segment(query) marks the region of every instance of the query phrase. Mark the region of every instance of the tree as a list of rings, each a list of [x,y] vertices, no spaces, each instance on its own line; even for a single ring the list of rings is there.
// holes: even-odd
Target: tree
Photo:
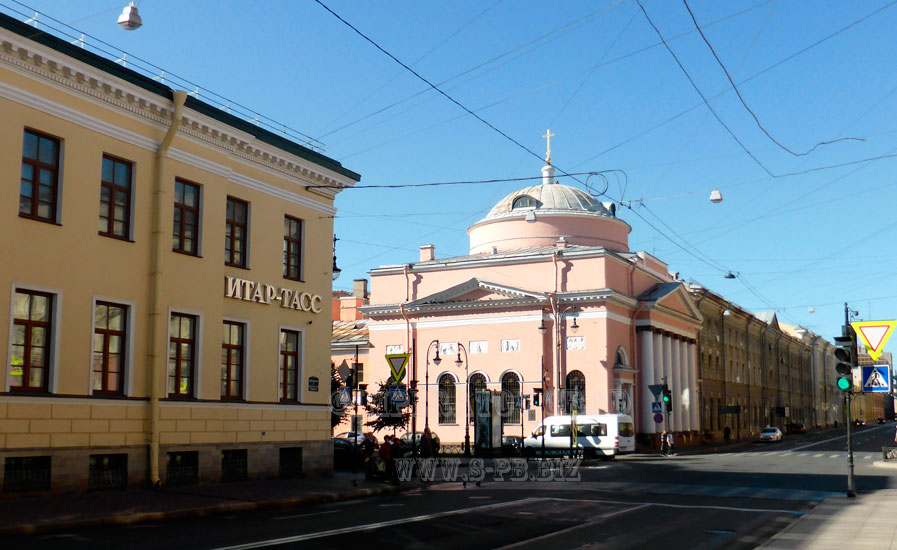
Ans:
[[[337,372],[335,365],[331,362],[331,382],[330,386],[331,390],[331,429],[342,423],[348,413],[348,409],[340,403],[339,395],[340,389],[343,385]]]
[[[396,407],[389,400],[389,387],[391,384],[387,381],[378,383],[379,391],[368,399],[365,409],[368,416],[373,418],[364,424],[370,426],[375,433],[385,428],[392,428],[393,431],[408,424],[411,417],[411,409],[409,405],[403,408]]]

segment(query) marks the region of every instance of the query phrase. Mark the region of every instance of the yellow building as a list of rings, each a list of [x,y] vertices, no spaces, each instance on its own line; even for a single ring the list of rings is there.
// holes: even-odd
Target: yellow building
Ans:
[[[0,390],[0,483],[4,491],[63,490],[211,481],[329,471],[332,467],[328,402],[333,201],[337,191],[361,178],[329,158],[103,58],[0,14],[0,234],[0,310],[8,315],[0,341],[7,358]]]

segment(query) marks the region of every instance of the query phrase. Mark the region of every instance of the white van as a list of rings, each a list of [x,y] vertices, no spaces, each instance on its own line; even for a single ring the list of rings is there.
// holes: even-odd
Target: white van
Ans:
[[[619,421],[615,417],[620,415],[576,415],[575,424],[577,434],[575,446],[582,449],[586,457],[595,456],[612,459],[617,453],[617,435],[619,428]],[[532,435],[524,440],[524,455],[529,456],[536,456],[542,449],[544,439],[544,449],[558,451],[569,449],[574,446],[571,436],[572,429],[571,422],[571,416],[552,416],[544,419],[541,425],[536,428]],[[609,432],[612,424],[614,431],[614,436]]]
[[[614,438],[616,451],[616,454],[622,454],[633,453],[635,450],[635,431],[633,419],[630,415],[620,414],[603,414],[595,416],[599,421],[607,425],[607,429],[608,437]]]

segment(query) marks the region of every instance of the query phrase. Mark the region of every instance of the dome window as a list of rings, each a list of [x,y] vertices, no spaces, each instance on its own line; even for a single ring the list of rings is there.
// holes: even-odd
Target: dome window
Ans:
[[[535,208],[539,206],[539,203],[532,197],[528,195],[523,195],[518,197],[513,201],[512,205],[512,209],[531,208]]]

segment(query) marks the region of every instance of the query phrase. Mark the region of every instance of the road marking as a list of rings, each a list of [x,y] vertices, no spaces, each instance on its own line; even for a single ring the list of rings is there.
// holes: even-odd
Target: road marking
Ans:
[[[606,520],[616,516],[638,510],[649,506],[649,504],[643,504],[629,508],[608,513],[599,516],[595,519],[582,524],[576,525],[539,536],[501,547],[497,550],[507,550],[530,544],[534,542],[543,540],[575,530],[593,526]],[[562,500],[560,501],[572,500],[576,501],[579,499],[549,499],[552,500]],[[589,499],[583,499],[585,502]]]
[[[378,506],[383,507],[400,507],[405,505],[402,503],[384,503],[386,504],[381,504]]]
[[[481,499],[481,500],[494,498],[490,496],[469,496],[468,498],[472,500],[476,500]]]
[[[300,514],[296,515],[284,516],[272,518],[274,520],[282,520],[314,516],[326,514],[337,513],[341,510],[331,510],[325,511],[312,513]]]
[[[521,504],[530,503],[544,499],[532,497],[517,500],[449,511],[373,523],[293,536],[252,542],[239,545],[218,548],[214,550],[246,550],[281,545],[337,535],[371,530],[409,523],[426,521],[432,519],[494,509]]]
[[[673,508],[688,509],[706,509],[736,511],[758,513],[780,513],[801,516],[805,515],[805,512],[783,509],[772,509],[748,508],[713,505],[695,505],[675,504],[656,502],[647,502],[642,505]],[[627,504],[632,502],[595,499],[568,499],[557,497],[546,497],[539,500],[569,501],[580,502],[597,502],[613,504]]]
[[[841,455],[835,454],[831,454],[833,455],[829,455],[829,458],[837,458]]]
[[[821,453],[813,455],[813,458],[818,458],[824,456],[824,453]]]

